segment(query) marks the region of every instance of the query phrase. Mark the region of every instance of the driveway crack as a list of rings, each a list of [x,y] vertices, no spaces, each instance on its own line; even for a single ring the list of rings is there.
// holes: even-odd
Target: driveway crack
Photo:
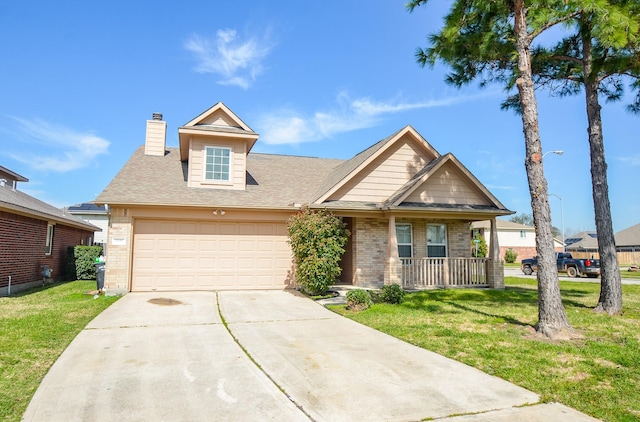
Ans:
[[[232,332],[229,325],[224,317],[221,310],[218,292],[216,292],[216,301],[218,313],[223,325],[231,337],[234,341],[248,358],[276,387],[280,391],[306,416],[308,417],[310,421],[315,421],[309,413],[305,410],[303,406],[299,403],[291,396],[290,396],[282,386],[278,384],[276,380],[268,373],[264,369],[253,357]]]

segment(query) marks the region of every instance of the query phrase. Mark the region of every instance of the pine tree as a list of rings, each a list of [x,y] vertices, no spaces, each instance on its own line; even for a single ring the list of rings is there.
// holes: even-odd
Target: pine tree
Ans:
[[[603,311],[609,314],[619,314],[622,310],[622,298],[621,279],[616,250],[609,197],[600,100],[602,94],[609,102],[622,99],[626,80],[632,90],[638,90],[637,95],[628,108],[632,112],[640,112],[640,2],[636,1],[572,1],[563,7],[571,19],[565,27],[566,36],[553,47],[547,48],[540,46],[533,51],[534,84],[547,88],[553,94],[561,96],[574,95],[584,89],[588,126],[588,137],[590,149],[593,203],[601,264],[601,291],[596,311]]]
[[[542,147],[539,131],[537,102],[535,94],[531,61],[532,41],[544,30],[567,19],[563,13],[558,13],[544,1],[527,3],[533,11],[528,10],[523,0],[507,1],[475,0],[456,0],[446,18],[444,26],[437,34],[430,36],[431,47],[418,50],[417,59],[420,64],[433,66],[438,60],[446,63],[451,69],[446,81],[458,87],[479,79],[481,87],[493,81],[510,86],[514,83],[517,88],[523,126],[526,153],[525,164],[531,199],[538,257],[538,321],[535,327],[536,331],[549,337],[574,336],[574,332],[568,321],[562,302],[556,267],[547,185],[542,163]],[[426,4],[429,0],[413,0],[407,6],[410,11],[418,6]]]

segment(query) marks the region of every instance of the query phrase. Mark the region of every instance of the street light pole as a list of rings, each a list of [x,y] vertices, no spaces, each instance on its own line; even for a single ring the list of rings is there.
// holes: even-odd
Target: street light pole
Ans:
[[[565,252],[565,240],[564,225],[563,206],[563,202],[562,197],[556,194],[550,193],[549,192],[549,196],[554,196],[558,198],[560,200],[561,204],[561,222],[562,238],[563,248],[563,252]]]
[[[558,154],[556,155],[561,155],[565,152],[562,150],[555,150],[551,151],[548,151],[543,154],[542,157],[543,158],[547,155],[551,153]]]

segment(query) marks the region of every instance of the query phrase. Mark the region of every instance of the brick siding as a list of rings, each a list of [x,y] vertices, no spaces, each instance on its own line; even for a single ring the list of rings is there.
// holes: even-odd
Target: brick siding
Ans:
[[[505,254],[507,249],[511,249],[518,254],[516,260],[517,263],[521,262],[523,258],[524,259],[531,258],[537,255],[536,247],[510,247],[500,246],[500,259],[504,260]],[[557,252],[562,252],[562,247],[558,247],[554,249]]]
[[[125,292],[129,291],[130,279],[130,271],[132,251],[132,237],[133,233],[132,226],[133,222],[128,209],[116,208],[112,208],[111,215],[111,221],[107,241],[107,251],[105,273],[105,289],[115,292]],[[121,240],[125,242],[123,245],[118,244]],[[114,245],[114,239],[118,239],[118,241]]]
[[[67,247],[82,244],[87,236],[93,236],[93,232],[59,224],[55,225],[53,238],[52,251],[50,255],[45,255],[45,248],[47,228],[47,221],[2,211],[0,213],[0,288],[7,288],[10,275],[12,287],[34,282],[42,279],[42,267],[47,264],[53,271],[53,279],[58,280],[64,280],[66,275]]]
[[[355,218],[353,233],[354,248],[353,255],[355,274],[353,282],[357,286],[370,287],[381,287],[384,283],[388,235],[388,219]],[[425,257],[427,253],[426,230],[428,224],[445,224],[447,228],[447,245],[449,257],[471,257],[469,237],[469,223],[452,220],[434,220],[397,218],[395,224],[406,223],[412,223],[413,249],[413,255],[417,258]]]

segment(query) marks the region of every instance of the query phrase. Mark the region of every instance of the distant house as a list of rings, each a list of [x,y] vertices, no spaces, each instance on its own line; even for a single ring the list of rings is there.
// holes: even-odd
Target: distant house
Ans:
[[[640,224],[636,225],[620,231],[614,235],[619,265],[636,265],[640,260]],[[574,256],[583,258],[590,257],[599,258],[598,241],[597,233],[594,231],[586,231],[573,235],[567,239],[567,251],[571,252]]]
[[[85,244],[92,244],[94,232],[101,230],[97,227],[78,219],[62,210],[30,196],[18,190],[17,185],[22,182],[28,182],[28,179],[0,165],[0,295],[6,295],[9,291],[14,292],[38,285],[43,283],[43,274],[54,279],[63,279],[66,271],[67,247]]]
[[[408,125],[347,160],[266,154],[251,152],[259,136],[223,103],[218,103],[178,128],[179,148],[166,148],[166,124],[158,112],[147,124],[145,144],[137,150],[96,200],[96,204],[108,204],[110,217],[105,284],[107,291],[134,291],[280,289],[293,286],[295,270],[288,241],[287,220],[305,206],[315,209],[328,209],[343,219],[351,233],[342,262],[341,282],[359,286],[379,286],[394,283],[413,288],[467,286],[503,287],[503,267],[496,250],[490,250],[488,258],[473,259],[469,246],[469,225],[471,221],[490,220],[512,213],[451,153],[441,154],[412,127]]]
[[[640,224],[636,224],[615,234],[615,238],[616,248],[618,252],[640,252]]]
[[[109,219],[106,208],[103,204],[99,206],[93,203],[83,203],[67,207],[66,211],[69,213],[82,220],[100,228],[102,230],[94,232],[93,244],[104,246],[107,240],[107,236]]]
[[[500,219],[496,219],[498,241],[500,248],[500,256],[503,260],[507,250],[511,249],[517,253],[517,257],[516,261],[519,262],[524,258],[532,257],[537,255],[536,248],[536,236],[534,227]],[[490,221],[480,221],[471,223],[471,239],[478,233],[483,236],[488,245],[490,245]],[[561,241],[554,239],[554,249],[559,252],[563,250]]]
[[[594,231],[584,231],[565,238],[566,248],[566,252],[577,253],[598,253],[598,244],[597,233]]]

